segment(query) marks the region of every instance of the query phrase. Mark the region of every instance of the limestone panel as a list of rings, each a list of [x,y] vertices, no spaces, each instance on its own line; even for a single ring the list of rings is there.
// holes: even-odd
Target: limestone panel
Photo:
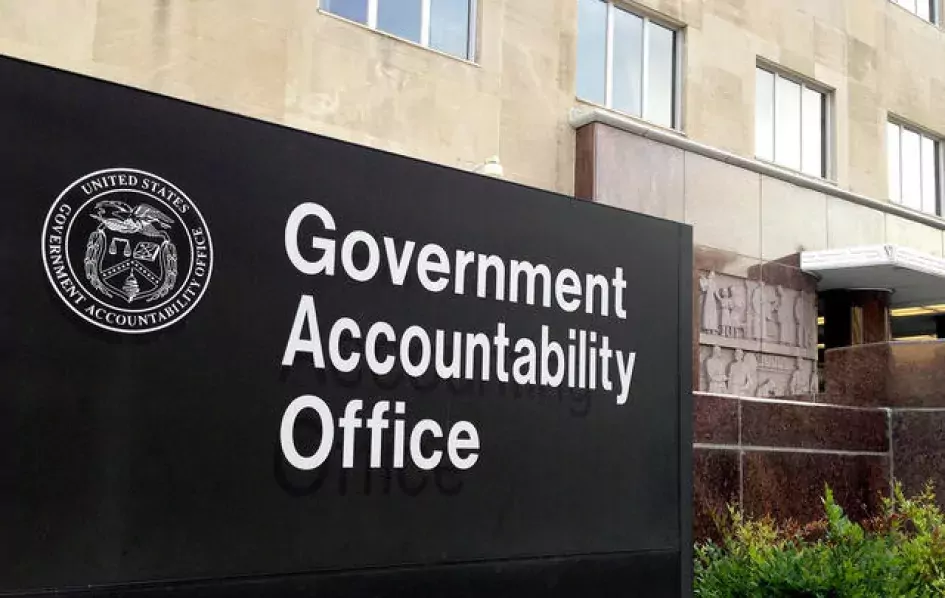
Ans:
[[[862,2],[845,2],[846,24],[845,30],[850,37],[855,38],[865,44],[872,46],[880,46],[885,41],[885,6],[876,9],[881,2],[872,2],[873,10],[863,10]]]
[[[697,244],[730,251],[747,256],[760,256],[761,249],[760,230],[760,175],[701,155],[685,152],[685,221],[694,226],[694,239]]]
[[[842,30],[818,20],[814,26],[815,58],[817,64],[842,72],[846,65],[846,49],[847,39]],[[819,3],[823,4],[836,4],[834,3]]]
[[[886,214],[886,243],[904,246],[936,256],[942,257],[942,234],[941,230],[916,222],[912,221],[890,214]]]
[[[28,48],[29,58],[39,62],[54,64],[64,62],[70,64],[91,59],[92,47],[96,33],[96,0],[7,0],[0,3],[0,52],[5,53],[6,44]]]
[[[778,259],[806,250],[818,250],[827,248],[827,217],[826,198],[822,193],[811,191],[774,178],[762,176],[761,181],[761,224],[762,258],[766,260]]]
[[[834,197],[827,197],[827,243],[829,249],[877,244],[885,243],[885,218],[882,212],[841,199]]]

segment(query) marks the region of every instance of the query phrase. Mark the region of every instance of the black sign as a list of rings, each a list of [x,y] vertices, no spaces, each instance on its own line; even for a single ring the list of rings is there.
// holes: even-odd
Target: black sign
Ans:
[[[575,596],[677,596],[688,591],[691,322],[691,233],[688,227],[333,140],[9,59],[0,59],[0,273],[0,593],[60,591],[130,594],[176,591],[178,595],[301,596]]]

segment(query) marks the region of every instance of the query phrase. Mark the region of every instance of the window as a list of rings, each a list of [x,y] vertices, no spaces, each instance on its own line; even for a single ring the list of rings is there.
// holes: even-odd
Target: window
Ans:
[[[645,17],[640,17],[604,0],[578,0],[578,45],[577,94],[580,98],[669,127],[677,126],[677,32]]]
[[[347,19],[419,44],[462,58],[472,60],[475,56],[475,0],[323,0],[323,8],[327,11]]]
[[[826,177],[828,160],[828,136],[827,119],[828,113],[827,92],[759,67],[756,71],[756,113],[755,134],[756,156],[760,159],[778,164],[813,176]]]
[[[940,142],[924,134],[893,122],[887,122],[887,142],[889,193],[892,201],[917,210],[932,214],[940,214],[941,175],[942,171]]]
[[[937,23],[938,17],[936,9],[936,4],[937,0],[890,0],[921,18],[932,23]]]

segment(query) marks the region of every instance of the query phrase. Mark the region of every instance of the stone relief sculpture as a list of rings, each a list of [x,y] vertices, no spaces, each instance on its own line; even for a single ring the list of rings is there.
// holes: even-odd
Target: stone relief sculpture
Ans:
[[[763,313],[763,326],[764,336],[770,340],[776,340],[779,338],[778,329],[778,312],[780,305],[780,298],[773,287],[765,286],[763,289],[763,299],[762,303]]]
[[[808,304],[803,296],[798,296],[794,304],[794,314],[796,326],[797,345],[806,349],[810,343],[810,324],[809,320],[813,318],[813,314],[809,313]]]
[[[770,286],[760,282],[726,276],[711,271],[700,277],[701,303],[701,329],[703,333],[729,339],[757,339],[804,349],[813,348],[812,335],[816,313],[812,308],[810,294],[778,285]]]
[[[729,290],[732,308],[731,314],[733,330],[733,338],[745,338],[746,334],[747,314],[747,293],[746,289],[740,286],[730,286]]]
[[[762,337],[762,328],[764,283],[751,283],[746,279],[746,290],[749,296],[747,320],[747,337],[751,339],[758,339]]]
[[[781,394],[776,383],[769,378],[764,381],[759,387],[757,391],[757,396],[762,397],[776,397]]]
[[[747,358],[741,349],[735,350],[735,360],[729,367],[728,383],[729,393],[741,396],[754,396],[755,390],[755,380],[757,367],[757,363],[751,354]]]
[[[732,292],[731,288],[723,288],[718,291],[718,300],[721,311],[720,318],[720,327],[722,336],[730,337],[734,337],[733,315],[734,301],[732,297]]]
[[[716,393],[766,397],[810,394],[817,391],[816,313],[814,293],[801,289],[710,271],[701,271],[699,279],[700,354],[704,374],[699,381],[700,390]]]
[[[700,278],[700,286],[703,296],[701,315],[701,326],[703,331],[717,334],[719,330],[719,316],[718,289],[715,278],[715,272],[709,272],[708,275]]]
[[[795,315],[795,297],[793,291],[787,290],[779,285],[776,292],[777,300],[777,306],[776,310],[778,327],[778,339],[781,343],[788,344],[794,344],[795,323],[794,319]]]
[[[717,345],[712,348],[712,354],[705,362],[705,368],[708,379],[708,392],[719,394],[727,394],[728,392],[726,369],[726,361],[722,354],[720,347]]]
[[[810,376],[806,373],[805,362],[802,358],[798,357],[796,360],[796,366],[794,371],[791,376],[790,383],[790,394],[795,395],[802,395],[807,394],[810,390]]]
[[[815,365],[812,369],[810,384],[810,394],[813,395],[819,394],[820,390],[818,371],[817,367]]]

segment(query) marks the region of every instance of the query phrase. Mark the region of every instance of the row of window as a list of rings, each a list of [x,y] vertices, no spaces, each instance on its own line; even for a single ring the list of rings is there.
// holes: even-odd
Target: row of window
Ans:
[[[322,8],[341,17],[451,55],[466,59],[473,59],[475,54],[475,0],[322,0]]]
[[[675,28],[622,8],[613,0],[578,0],[578,56],[576,90],[579,98],[670,128],[679,128],[681,34]],[[756,68],[755,157],[811,176],[827,178],[831,173],[831,91],[827,88],[781,72],[764,64]],[[324,9],[336,15],[440,51],[469,60],[475,59],[476,0],[321,0]],[[942,154],[941,141],[891,120],[887,128],[889,195],[891,200],[927,213],[942,214]],[[932,23],[937,20],[936,0],[890,0]]]
[[[890,0],[921,18],[932,23],[939,23],[939,18],[936,8],[937,4],[937,0]]]
[[[579,23],[577,94],[581,98],[668,127],[678,127],[679,34],[672,29],[619,7],[611,0],[579,0]],[[760,65],[756,70],[755,154],[757,158],[817,177],[829,177],[831,164],[830,125],[830,89],[779,72],[774,68]],[[892,201],[932,214],[941,214],[942,158],[941,141],[897,123],[890,122],[887,128],[889,175],[889,195]],[[899,4],[926,19],[935,19],[934,0],[895,0]]]

